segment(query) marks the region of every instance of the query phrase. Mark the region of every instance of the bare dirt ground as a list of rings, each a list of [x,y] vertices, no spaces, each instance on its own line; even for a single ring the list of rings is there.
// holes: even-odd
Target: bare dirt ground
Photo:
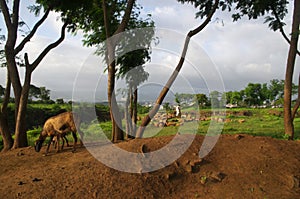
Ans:
[[[292,199],[300,198],[300,141],[286,141],[263,137],[256,137],[245,135],[240,136],[234,135],[222,135],[218,142],[209,155],[202,159],[198,158],[198,152],[203,140],[203,136],[197,136],[188,150],[174,163],[162,169],[150,173],[132,174],[119,171],[109,168],[97,160],[83,147],[72,153],[70,148],[66,148],[58,154],[53,149],[48,156],[43,156],[46,147],[43,147],[41,153],[36,153],[32,147],[15,150],[0,154],[0,198],[287,198]],[[148,153],[162,147],[172,140],[173,136],[163,137],[133,140],[119,143],[118,146],[129,151],[139,151],[142,146],[146,147]]]

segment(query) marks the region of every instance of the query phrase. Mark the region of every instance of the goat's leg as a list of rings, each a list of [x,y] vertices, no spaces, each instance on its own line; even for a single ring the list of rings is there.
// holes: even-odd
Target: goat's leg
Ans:
[[[56,150],[57,154],[60,150],[60,145],[59,147],[60,143],[59,145],[60,139],[60,134],[58,134],[57,137],[57,152]]]
[[[45,154],[46,156],[48,154],[50,146],[52,142],[54,136],[52,134],[50,137],[50,140],[49,140],[47,148]]]
[[[67,144],[67,147],[70,147],[68,140],[65,134],[63,137],[65,140]]]
[[[64,144],[64,136],[66,135],[62,135],[62,143],[61,150],[63,150]]]
[[[82,131],[79,129],[78,128],[78,132],[80,136],[80,140],[81,148],[83,145],[83,139],[84,135]]]
[[[77,137],[76,132],[72,131],[72,133],[74,140],[73,148],[72,152],[75,152],[76,151]]]

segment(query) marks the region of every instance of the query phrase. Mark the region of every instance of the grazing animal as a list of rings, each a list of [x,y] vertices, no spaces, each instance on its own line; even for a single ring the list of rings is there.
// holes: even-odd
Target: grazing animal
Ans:
[[[46,155],[48,154],[49,148],[54,137],[56,136],[57,140],[57,152],[59,152],[59,139],[64,137],[66,133],[71,132],[73,136],[74,140],[73,150],[71,151],[75,152],[76,148],[77,140],[76,131],[77,133],[77,130],[80,135],[80,140],[81,146],[84,144],[82,143],[83,137],[83,133],[79,128],[77,129],[75,123],[78,127],[80,123],[80,118],[75,114],[71,112],[65,112],[58,115],[52,117],[48,119],[45,123],[42,131],[38,139],[35,143],[35,148],[36,152],[39,152],[41,148],[43,143],[48,136],[50,136],[50,140],[47,147],[46,151]],[[63,141],[63,146],[64,144],[64,139]]]
[[[68,148],[69,147],[70,147],[68,140],[66,136],[66,134],[62,134],[61,137],[63,142],[62,147],[63,150],[64,142],[66,142]],[[54,138],[53,136],[52,143],[55,149],[58,147],[58,143],[57,136],[55,136]]]

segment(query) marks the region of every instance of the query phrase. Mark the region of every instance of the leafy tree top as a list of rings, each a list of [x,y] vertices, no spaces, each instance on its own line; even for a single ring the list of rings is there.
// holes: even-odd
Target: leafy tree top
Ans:
[[[286,24],[282,21],[288,12],[287,6],[290,3],[286,0],[215,0],[219,2],[219,7],[222,11],[226,10],[233,13],[232,16],[233,20],[236,21],[246,16],[250,19],[256,19],[260,17],[265,16],[265,23],[268,23],[270,28],[275,31],[279,29]],[[199,10],[196,14],[196,17],[202,18],[208,15],[213,7],[214,1],[208,0],[177,0],[178,2],[185,3],[189,3]]]

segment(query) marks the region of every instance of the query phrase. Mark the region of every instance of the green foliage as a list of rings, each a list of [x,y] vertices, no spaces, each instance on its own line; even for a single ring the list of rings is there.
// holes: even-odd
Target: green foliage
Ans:
[[[150,111],[150,107],[143,106],[139,104],[138,105],[138,114],[144,114],[149,112]]]
[[[251,19],[256,19],[260,17],[265,17],[265,23],[268,23],[270,29],[275,30],[273,31],[281,30],[286,24],[282,21],[288,12],[288,8],[289,0],[249,0],[245,1],[235,0],[220,0],[218,6],[222,11],[226,10],[233,13],[232,18],[235,22],[245,16]],[[177,0],[178,2],[185,3],[189,3],[199,10],[196,14],[196,17],[200,17],[202,18],[209,15],[213,7],[213,4],[217,1],[205,0]]]
[[[163,104],[163,108],[165,109],[167,113],[170,113],[172,109],[171,110],[170,104],[171,103],[167,102]]]
[[[254,83],[249,83],[247,87],[246,87],[244,91],[245,95],[245,99],[244,99],[246,103],[250,106],[251,105],[261,105],[264,100],[262,96],[262,89],[261,84],[257,83],[253,84]]]
[[[206,95],[204,94],[196,94],[195,96],[197,104],[198,104],[200,108],[202,108],[210,104],[208,99]]]

